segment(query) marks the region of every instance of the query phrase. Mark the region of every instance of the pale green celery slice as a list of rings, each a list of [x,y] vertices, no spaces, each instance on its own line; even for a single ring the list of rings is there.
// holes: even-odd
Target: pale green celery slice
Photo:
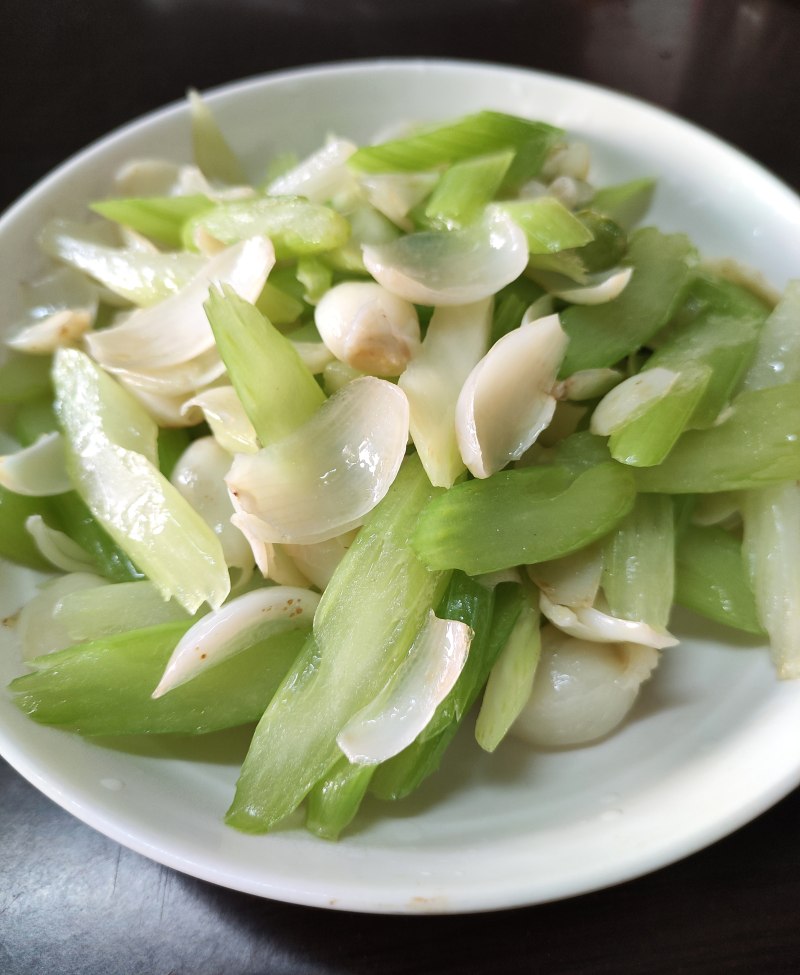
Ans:
[[[229,184],[242,184],[247,182],[243,167],[223,135],[210,109],[196,90],[192,89],[187,92],[190,110],[192,143],[195,161],[207,179]]]
[[[576,479],[563,467],[533,467],[503,471],[484,479],[458,484],[430,504],[421,515],[414,536],[414,546],[423,561],[432,568],[459,568],[472,575],[558,558],[585,546],[608,533],[630,511],[635,495],[634,479],[629,469],[615,463],[602,463],[584,471]]]
[[[350,235],[346,242],[324,254],[324,260],[333,268],[342,272],[360,275],[368,273],[362,257],[362,246],[367,245],[386,244],[399,238],[402,234],[397,227],[377,209],[368,203],[359,202],[356,206],[349,205],[342,207],[342,214],[349,223]]]
[[[647,623],[655,629],[666,630],[673,601],[675,549],[674,514],[672,500],[666,495],[651,494],[638,496],[632,509],[605,540],[603,548],[603,566],[602,585],[611,616]]]
[[[39,235],[39,244],[46,255],[85,273],[117,295],[134,304],[144,306],[151,305],[179,292],[191,281],[203,265],[203,260],[199,255],[182,252],[166,253],[114,246],[109,240],[100,239],[94,227],[61,219],[55,219],[47,223]]]
[[[532,199],[505,202],[494,204],[509,215],[524,231],[528,242],[529,254],[548,254],[583,246],[593,240],[593,234],[582,222],[555,197],[543,196]]]
[[[533,592],[527,591],[519,616],[506,644],[492,668],[485,689],[475,728],[475,737],[481,748],[488,752],[493,752],[501,742],[529,699],[541,651],[540,624],[540,614],[537,601],[532,598]]]
[[[733,402],[723,422],[712,428],[684,433],[666,459],[658,466],[635,469],[636,483],[639,491],[675,494],[712,492],[761,488],[777,482],[800,479],[800,382],[742,393]]]
[[[749,390],[764,388],[790,382],[800,382],[800,279],[789,283],[780,301],[768,318],[761,331],[755,355],[742,384],[742,389]]]
[[[184,241],[192,241],[197,230],[202,229],[223,244],[229,245],[253,236],[267,236],[272,241],[278,260],[317,253],[340,247],[347,242],[350,232],[350,226],[345,218],[329,207],[311,203],[299,197],[257,197],[252,199],[224,202],[190,220],[184,226]]]
[[[374,511],[334,573],[315,614],[314,633],[268,707],[256,731],[237,786],[236,796],[226,822],[248,832],[267,831],[293,811],[320,778],[326,776],[341,756],[335,737],[350,718],[373,699],[400,666],[430,609],[437,604],[447,584],[450,573],[427,570],[408,543],[422,508],[442,491],[432,488],[417,457],[408,457],[386,498]]]
[[[516,150],[515,158],[507,174],[506,182],[515,185],[534,177],[538,172],[549,149],[563,133],[558,129],[546,124],[492,111],[485,111],[451,122],[418,131],[406,138],[389,141],[379,145],[360,148],[347,162],[355,170],[371,172],[422,171],[510,148]]]
[[[201,194],[182,196],[146,197],[102,200],[91,204],[90,209],[109,220],[130,228],[147,237],[174,249],[180,249],[182,245],[182,232],[184,223],[189,219],[206,210],[213,208],[214,204],[209,198]]]
[[[743,499],[742,512],[744,526],[743,549],[760,621],[769,636],[772,656],[779,678],[786,679],[800,678],[800,541],[800,488],[795,482],[773,486],[762,491],[749,491]]]
[[[299,319],[305,308],[304,304],[291,295],[267,281],[255,304],[259,311],[276,327],[291,325]]]
[[[331,287],[333,274],[331,269],[319,259],[312,256],[298,258],[296,276],[298,281],[304,289],[304,298],[309,304],[316,305],[325,293]]]
[[[366,793],[375,770],[375,766],[352,764],[343,756],[329,773],[314,786],[308,796],[306,826],[309,831],[324,839],[336,840],[342,831],[354,818]]]
[[[591,201],[591,208],[611,218],[625,230],[629,230],[642,220],[650,207],[656,186],[655,180],[651,178],[641,178],[624,183],[602,188],[596,191]]]
[[[695,365],[685,363],[674,384],[664,396],[644,408],[611,433],[609,440],[609,448],[614,459],[622,463],[638,467],[648,467],[660,464],[669,453],[696,413],[712,378],[712,368],[699,362]]]
[[[589,284],[589,274],[578,249],[570,249],[552,253],[536,254],[530,254],[526,276],[534,280],[540,279],[555,282],[562,287]]]
[[[681,303],[690,280],[690,262],[694,252],[690,241],[683,235],[664,235],[651,227],[636,232],[631,238],[629,249],[622,266],[633,267],[633,277],[619,297],[602,305],[569,307],[562,314],[562,324],[570,340],[561,372],[562,378],[582,369],[612,366],[621,359],[637,351],[668,322]]]
[[[206,312],[229,377],[262,445],[277,441],[291,433],[312,416],[325,400],[325,396],[290,341],[278,332],[255,307],[242,299],[229,288],[223,287],[222,291],[212,288],[205,304]]]
[[[56,394],[55,409],[65,436],[68,473],[94,518],[167,598],[175,598],[191,615],[205,601],[215,608],[223,602],[231,586],[219,539],[157,469],[156,427],[133,398],[80,351],[63,349],[55,357],[53,375]]]
[[[425,215],[433,227],[456,229],[472,222],[479,218],[484,208],[495,196],[514,157],[514,151],[507,150],[501,152],[456,163],[445,171],[433,191],[425,209]]]

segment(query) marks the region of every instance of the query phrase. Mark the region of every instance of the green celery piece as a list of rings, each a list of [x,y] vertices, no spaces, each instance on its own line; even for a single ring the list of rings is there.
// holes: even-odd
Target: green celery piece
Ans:
[[[442,703],[429,727],[409,746],[397,755],[377,767],[370,784],[370,792],[380,799],[397,800],[410,794],[431,774],[437,770],[445,752],[485,684],[491,669],[505,645],[520,614],[524,597],[521,585],[512,583],[503,583],[497,587],[493,596],[476,594],[471,606],[467,602],[457,617],[470,624],[475,632],[465,668],[451,693]],[[423,737],[434,726],[436,733]]]
[[[60,349],[55,358],[53,376],[56,393],[55,409],[64,434],[67,469],[74,485],[95,519],[167,598],[174,597],[192,615],[205,600],[216,609],[228,594],[231,585],[219,538],[169,481],[156,469],[156,426],[133,397],[82,353],[73,349]]]
[[[511,217],[525,232],[530,255],[549,254],[580,247],[594,240],[592,232],[581,220],[554,197],[542,196],[533,199],[504,202],[495,204]]]
[[[597,465],[607,462],[612,459],[609,451],[607,438],[594,435],[587,430],[583,430],[573,434],[558,443],[554,449],[554,464],[565,468],[575,475]]]
[[[668,495],[638,495],[630,512],[608,536],[603,545],[603,564],[602,587],[612,615],[625,619],[644,622],[656,628],[666,629],[673,601],[675,549],[675,518],[672,500]]]
[[[573,480],[566,469],[559,467],[533,467],[499,472],[488,478],[459,484],[431,503],[421,515],[414,537],[414,545],[422,560],[433,569],[458,568],[472,575],[487,573],[515,566],[554,559],[579,549],[608,533],[631,508],[635,495],[634,479],[629,469],[614,462],[587,469]]]
[[[525,312],[530,305],[545,294],[544,290],[536,283],[525,277],[521,276],[496,294],[491,332],[491,345],[498,341],[501,337],[515,329],[520,325]]]
[[[94,202],[89,206],[95,213],[172,248],[181,249],[183,239],[183,227],[187,220],[214,207],[214,203],[206,196],[199,194],[184,196],[154,197],[111,199]]]
[[[772,308],[767,302],[744,285],[729,280],[701,266],[694,270],[688,295],[700,305],[701,309],[739,318],[755,317],[762,320],[771,313]]]
[[[295,323],[303,313],[306,307],[304,303],[285,291],[277,287],[268,280],[254,306],[276,327],[286,326]]]
[[[563,134],[561,130],[541,122],[537,122],[494,111],[483,111],[455,121],[423,129],[407,137],[360,149],[349,158],[348,165],[355,170],[367,172],[424,171],[507,149],[516,149],[516,154],[506,177],[506,186],[515,186],[537,175],[548,151]]]
[[[760,334],[756,353],[741,386],[748,390],[764,388],[790,382],[800,382],[800,292],[800,280],[790,281],[781,299],[768,318]]]
[[[333,282],[333,274],[331,268],[324,264],[320,259],[311,256],[298,258],[296,276],[297,281],[302,285],[302,298],[310,304],[317,304],[322,297],[330,288]]]
[[[52,499],[23,496],[9,491],[0,485],[0,557],[17,564],[44,571],[52,571],[52,565],[41,554],[32,537],[25,528],[25,520],[32,515],[41,515],[51,525],[55,520],[52,505]]]
[[[189,103],[193,152],[196,163],[207,179],[229,184],[245,184],[247,179],[241,164],[223,135],[210,109],[196,90],[190,89],[187,93]]]
[[[612,219],[624,229],[629,231],[644,218],[652,202],[656,186],[655,180],[650,178],[641,178],[624,183],[598,189],[591,201],[591,208]]]
[[[353,820],[367,791],[376,766],[355,765],[350,763],[346,757],[342,757],[328,774],[313,787],[308,796],[306,826],[309,831],[324,839],[336,840],[340,834]]]
[[[136,566],[127,553],[114,540],[96,519],[80,496],[75,492],[69,492],[51,499],[56,515],[55,526],[60,528],[85,550],[94,562],[97,573],[114,582],[125,582],[141,579],[145,576]],[[48,524],[54,524],[48,519]]]
[[[191,436],[186,428],[176,427],[174,428],[160,428],[158,432],[157,451],[159,469],[166,477],[170,477],[177,462],[191,442]]]
[[[538,591],[535,598],[533,587],[524,586],[525,597],[520,614],[507,641],[489,674],[475,728],[476,740],[482,749],[490,753],[495,751],[528,701],[541,653],[540,614],[538,603]]]
[[[89,736],[112,736],[136,734],[202,734],[257,721],[306,638],[303,630],[285,631],[252,646],[154,701],[151,697],[176,644],[192,621],[187,621],[132,631],[39,657],[30,663],[37,671],[16,679],[9,685],[17,706],[39,723],[68,729]]]
[[[457,162],[444,172],[432,193],[425,208],[425,216],[432,227],[443,229],[456,229],[473,222],[480,217],[486,204],[493,200],[514,158],[514,151],[507,150],[501,152]]]
[[[328,774],[341,755],[335,739],[342,727],[378,693],[400,666],[430,609],[436,606],[449,580],[449,572],[428,571],[408,543],[422,508],[442,491],[431,486],[416,455],[407,458],[385,498],[375,509],[336,570],[315,613],[314,632],[261,719],[240,775],[235,797],[225,821],[246,832],[262,832],[271,829],[298,806],[316,782]]]
[[[50,373],[52,362],[50,356],[36,356],[11,353],[0,366],[0,404],[18,404],[27,403],[45,396],[52,397],[52,389]]]
[[[588,272],[580,256],[580,248],[564,250],[549,254],[530,254],[526,274],[533,279],[545,275],[549,278],[554,275],[558,275],[577,284],[589,284]]]
[[[650,467],[662,462],[696,414],[712,379],[712,367],[701,364],[685,364],[674,385],[664,396],[650,404],[614,431],[608,439],[612,457],[621,463],[638,467]]]
[[[716,427],[684,433],[666,459],[659,466],[635,469],[636,483],[639,491],[674,494],[703,493],[764,487],[777,482],[800,479],[800,382],[745,392],[734,399],[727,419]]]
[[[276,257],[280,260],[333,250],[345,244],[350,236],[350,225],[344,217],[329,207],[312,203],[300,197],[259,197],[222,203],[190,220],[184,226],[183,238],[185,245],[193,241],[196,230],[202,228],[220,242],[230,245],[249,237],[262,235],[269,237],[275,248]]]
[[[13,435],[22,447],[27,446],[35,442],[41,435],[58,430],[58,422],[53,407],[52,392],[47,397],[33,400],[20,406],[15,412],[14,419]]]
[[[576,215],[592,234],[593,240],[577,249],[576,253],[589,273],[599,272],[613,268],[621,262],[627,251],[627,235],[620,225],[608,217],[591,210],[581,210]]]
[[[289,339],[285,338],[255,307],[241,298],[229,287],[223,285],[221,291],[212,287],[204,307],[214,334],[219,352],[226,366],[230,379],[263,447],[283,439],[308,420],[325,400],[325,396]]]
[[[676,550],[675,601],[686,608],[723,624],[751,633],[760,635],[764,632],[759,622],[754,596],[750,586],[740,541],[730,533],[718,526],[700,526],[689,524],[676,537]]]
[[[668,322],[683,300],[690,278],[689,260],[693,253],[692,245],[684,235],[664,235],[651,227],[635,232],[630,240],[628,252],[623,264],[634,268],[630,282],[618,297],[601,305],[568,307],[561,315],[562,325],[570,340],[560,375],[564,378],[581,369],[608,367],[638,350]]]

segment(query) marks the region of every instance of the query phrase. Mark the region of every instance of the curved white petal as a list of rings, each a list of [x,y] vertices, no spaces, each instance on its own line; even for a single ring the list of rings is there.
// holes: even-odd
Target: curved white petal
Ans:
[[[475,477],[484,478],[520,457],[534,442],[553,417],[556,403],[552,391],[568,340],[561,327],[557,314],[524,325],[502,337],[477,364],[465,382],[458,399],[455,418],[458,443],[464,463]]]
[[[310,581],[295,564],[286,547],[261,540],[258,533],[259,522],[256,517],[237,509],[231,519],[231,524],[240,531],[250,547],[256,565],[264,579],[283,585],[306,587]]]
[[[95,568],[95,564],[87,552],[77,543],[62,531],[48,526],[40,515],[30,515],[25,522],[25,528],[32,537],[41,554],[56,568],[68,573],[83,572],[92,572]]]
[[[328,347],[322,342],[314,342],[296,341],[289,338],[306,367],[315,375],[323,373],[327,365],[334,361],[335,357]]]
[[[258,441],[252,424],[244,409],[234,388],[226,385],[207,389],[183,403],[182,412],[189,425],[194,425],[205,419],[220,446],[231,453],[255,453],[258,449]]]
[[[225,372],[225,365],[214,347],[198,356],[170,367],[146,370],[132,369],[108,365],[105,369],[117,378],[119,382],[132,391],[138,389],[163,396],[176,397],[189,395],[219,379]]]
[[[557,400],[581,401],[603,396],[625,379],[624,374],[618,370],[609,368],[593,368],[578,371],[557,384],[554,390],[554,394]]]
[[[412,222],[408,217],[409,211],[423,200],[432,190],[438,181],[439,175],[435,173],[369,173],[359,175],[359,183],[371,205],[379,211],[396,225],[409,232],[414,228]]]
[[[633,375],[609,391],[599,403],[592,414],[590,429],[592,433],[602,436],[608,436],[634,416],[669,393],[681,374],[661,367],[655,367]]]
[[[357,146],[348,140],[333,137],[326,144],[288,171],[272,181],[267,188],[267,193],[272,196],[302,196],[314,203],[325,203],[340,193],[350,191],[355,187],[355,179],[346,166],[346,161],[356,151]]]
[[[91,328],[94,316],[94,309],[88,308],[61,309],[45,318],[27,325],[19,330],[10,338],[6,340],[6,345],[16,350],[30,354],[49,354],[59,347],[75,343],[81,336]]]
[[[677,645],[679,641],[665,630],[658,630],[645,623],[617,618],[590,607],[582,607],[572,608],[554,603],[542,592],[540,598],[540,608],[543,614],[561,631],[578,639],[601,643],[633,643],[652,647],[658,649]]]
[[[337,735],[337,743],[351,763],[371,765],[387,760],[407,747],[429,723],[438,705],[453,687],[465,664],[473,634],[471,628],[463,622],[439,619],[431,610],[398,674],[378,695],[373,701],[354,716]]]
[[[417,304],[432,305],[459,305],[472,303],[491,296],[518,277],[526,267],[528,259],[527,239],[522,229],[499,209],[488,214],[482,223],[464,230],[445,232],[425,232],[404,236],[386,244],[368,245],[363,248],[364,263],[374,278],[390,292]]]
[[[310,590],[283,586],[275,586],[250,592],[232,600],[218,609],[205,615],[184,634],[172,654],[162,677],[151,697],[155,699],[259,641],[281,631],[311,624],[320,596]]]
[[[325,589],[338,565],[346,553],[357,533],[356,529],[322,542],[305,545],[288,545],[284,546],[286,552],[306,578],[321,590]]]
[[[87,588],[108,587],[108,581],[92,573],[85,571],[75,571],[45,583],[31,600],[25,604],[19,614],[18,629],[24,659],[29,660],[41,655],[67,648],[76,642],[63,622],[57,618],[57,610],[62,599],[67,595]]]
[[[254,455],[237,455],[226,480],[237,510],[248,515],[248,530],[263,542],[310,543],[324,541],[357,526],[386,494],[398,471],[406,450],[409,417],[408,402],[401,390],[391,383],[372,377],[364,377],[354,380],[324,403],[304,425],[285,439],[264,448]]]
[[[593,607],[600,587],[603,568],[602,548],[596,544],[561,558],[545,562],[527,566],[527,573],[530,578],[552,603],[568,607],[572,609]]]
[[[551,291],[553,295],[573,304],[592,305],[605,303],[619,296],[628,284],[633,272],[633,268],[628,267],[598,276],[593,276],[588,285],[560,289]]]
[[[0,457],[0,485],[10,491],[21,495],[42,497],[60,494],[71,490],[73,486],[66,469],[64,442],[62,434],[58,432],[50,432],[39,436],[33,444],[17,451]]]

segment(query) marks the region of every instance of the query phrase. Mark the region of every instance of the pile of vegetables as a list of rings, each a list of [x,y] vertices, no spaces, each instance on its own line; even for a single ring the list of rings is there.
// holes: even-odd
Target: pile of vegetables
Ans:
[[[307,828],[333,839],[352,821],[365,795],[401,799],[437,769],[451,741],[476,706],[475,737],[491,753],[510,732],[546,748],[602,739],[623,720],[664,649],[677,642],[667,628],[674,603],[769,641],[779,677],[799,676],[800,402],[800,285],[776,297],[745,272],[702,262],[688,237],[642,226],[655,188],[651,178],[600,188],[590,182],[589,149],[550,125],[487,110],[362,148],[334,136],[305,160],[275,157],[263,182],[251,185],[204,103],[193,93],[190,102],[195,165],[136,159],[122,169],[89,222],[51,220],[39,239],[54,268],[24,288],[28,315],[11,330],[0,375],[4,455],[0,460],[0,555],[49,574],[18,620],[27,673],[10,684],[15,702],[35,720],[86,735],[203,734],[238,725],[256,725],[227,822],[243,831],[268,831],[305,803]]]

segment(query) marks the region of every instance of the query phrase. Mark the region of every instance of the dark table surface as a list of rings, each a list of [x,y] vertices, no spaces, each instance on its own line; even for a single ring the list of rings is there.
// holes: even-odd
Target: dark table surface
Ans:
[[[300,64],[370,56],[449,56],[518,64],[590,80],[665,106],[739,146],[795,187],[800,186],[800,5],[787,0],[316,0],[5,0],[0,36],[0,209],[72,152],[121,123],[180,96],[189,85],[202,89],[230,80]],[[123,975],[394,972],[711,973],[800,972],[800,791],[748,826],[687,860],[616,888],[553,904],[480,916],[419,918],[352,915],[286,905],[220,889],[157,865],[96,833],[55,806],[0,760],[0,972],[4,975]]]

